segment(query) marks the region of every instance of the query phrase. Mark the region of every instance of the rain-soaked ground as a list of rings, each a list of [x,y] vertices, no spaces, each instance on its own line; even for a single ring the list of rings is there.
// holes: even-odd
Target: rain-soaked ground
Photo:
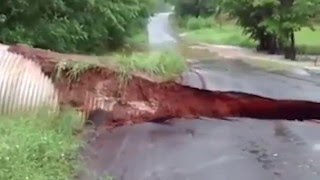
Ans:
[[[293,122],[278,120],[273,121],[244,118],[240,119],[234,118],[235,121],[214,121],[204,118],[191,121],[174,121],[171,126],[148,123],[118,128],[111,132],[101,131],[97,139],[91,142],[84,151],[87,172],[79,179],[88,180],[102,179],[107,173],[117,180],[224,180],[234,179],[241,180],[271,180],[275,179],[290,180],[318,180],[320,176],[320,125],[306,122]],[[320,83],[319,76],[310,72],[308,75],[289,72],[272,73],[248,66],[240,61],[229,60],[227,61],[199,61],[193,65],[195,72],[187,73],[183,82],[188,85],[210,90],[243,92],[276,99],[292,99],[297,100],[320,101]],[[155,47],[174,47],[176,41],[171,35],[168,19],[169,14],[165,13],[152,17],[149,26],[150,43]]]

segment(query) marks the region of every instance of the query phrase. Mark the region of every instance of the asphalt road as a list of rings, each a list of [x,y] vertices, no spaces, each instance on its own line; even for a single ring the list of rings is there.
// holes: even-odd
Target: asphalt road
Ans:
[[[220,91],[239,92],[258,95],[259,96],[275,99],[290,100],[302,100],[320,102],[320,76],[312,72],[308,72],[308,75],[300,75],[299,73],[295,73],[296,69],[289,70],[285,72],[280,72],[272,73],[248,65],[239,60],[207,60],[205,61],[200,61],[193,65],[193,71],[185,73],[183,81],[180,83],[193,87],[215,91]],[[205,81],[204,85],[199,80],[200,77]]]
[[[85,148],[84,153],[87,173],[80,178],[85,180],[98,179],[108,174],[112,176],[117,180],[232,180],[320,180],[320,126],[306,122],[272,121],[252,119],[236,119],[232,122],[219,120],[214,121],[204,118],[190,121],[175,120],[172,126],[153,124],[148,123],[127,127],[118,128],[112,132],[101,131],[99,137]],[[239,91],[279,99],[295,99],[315,101],[320,101],[320,89],[316,75],[311,74],[307,77],[303,75],[291,74],[271,74],[248,66],[237,61],[213,61],[203,62],[195,65],[198,72],[202,75],[206,85],[202,86],[194,73],[187,74],[183,83],[200,88],[225,91]],[[152,18],[157,22],[156,31],[161,31],[161,23],[166,24],[166,15],[162,15]],[[173,40],[169,38],[164,38],[167,43]]]

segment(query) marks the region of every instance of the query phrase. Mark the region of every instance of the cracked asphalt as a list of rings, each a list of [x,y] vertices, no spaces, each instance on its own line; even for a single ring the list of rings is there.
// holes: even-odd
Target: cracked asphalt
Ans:
[[[320,125],[306,122],[291,122],[282,120],[274,121],[241,118],[234,118],[235,121],[227,121],[219,120],[213,121],[204,117],[190,121],[173,120],[172,126],[147,123],[115,129],[113,132],[100,131],[99,136],[86,147],[83,153],[86,170],[79,179],[88,180],[93,180],[101,178],[108,174],[119,180],[228,180],[232,179],[243,180],[320,180]],[[278,99],[289,99],[315,101],[320,102],[320,94],[319,79],[317,74],[303,75],[288,73],[272,73],[253,68],[238,61],[204,61],[194,65],[196,70],[203,78],[205,82],[205,87],[199,83],[198,76],[191,72],[186,74],[183,83],[195,87],[212,90],[243,92]],[[151,19],[156,25],[154,30],[149,25],[149,33],[155,35],[163,29],[162,35],[166,32],[168,21],[168,14],[159,14]],[[174,42],[168,33],[158,38],[164,37],[164,43]]]

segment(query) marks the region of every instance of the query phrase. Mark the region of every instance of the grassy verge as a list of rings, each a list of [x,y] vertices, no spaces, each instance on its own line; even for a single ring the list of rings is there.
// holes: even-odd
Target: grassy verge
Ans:
[[[250,48],[255,47],[256,43],[252,40],[251,40],[245,35],[243,35],[241,29],[238,27],[230,25],[224,25],[226,26],[219,27],[207,28],[199,29],[191,31],[187,31],[186,38],[186,39],[190,41],[201,42],[216,44],[223,45],[231,45],[244,47],[248,47]]]
[[[51,179],[60,180],[73,179],[74,174],[79,166],[78,157],[78,151],[82,144],[81,140],[74,136],[74,130],[82,128],[82,123],[81,118],[77,117],[76,113],[71,111],[61,113],[58,117],[51,114],[45,113],[28,114],[11,116],[1,116],[0,131],[0,179],[21,180],[42,180]]]
[[[220,25],[212,19],[206,19],[200,18],[196,19],[192,18],[190,19],[184,20],[184,23],[178,23],[183,26],[181,26],[181,31],[186,33],[184,38],[189,41],[196,42],[202,42],[215,44],[226,45],[232,45],[251,48],[256,46],[256,42],[252,40],[246,35],[243,34],[240,27],[232,23],[227,23]],[[307,54],[320,54],[320,41],[318,40],[320,36],[320,26],[317,26],[315,31],[305,28],[295,34],[296,36],[296,42],[300,53]],[[211,25],[208,24],[211,23]]]
[[[161,77],[162,79],[167,80],[173,79],[178,76],[184,71],[185,71],[187,67],[186,62],[184,58],[178,54],[170,51],[163,52],[155,51],[144,53],[135,53],[128,55],[116,55],[116,61],[120,68],[121,72],[128,74],[141,72],[153,76]]]
[[[116,70],[122,74],[127,76],[136,73],[140,73],[163,80],[170,80],[174,79],[183,73],[187,68],[187,64],[184,57],[179,54],[172,51],[149,51],[145,52],[121,53],[117,53],[106,56],[94,56],[86,58],[81,58],[81,61],[77,61],[77,58],[73,59],[73,61],[68,60],[62,61],[56,65],[57,78],[59,78],[62,71],[67,71],[67,76],[72,80],[77,80],[80,75],[89,69],[97,67],[107,67]]]
[[[295,33],[297,44],[301,52],[307,54],[320,54],[320,39],[319,41],[320,33],[320,26],[316,26],[315,29],[316,27],[315,31],[313,31],[308,28],[304,28],[300,31]]]

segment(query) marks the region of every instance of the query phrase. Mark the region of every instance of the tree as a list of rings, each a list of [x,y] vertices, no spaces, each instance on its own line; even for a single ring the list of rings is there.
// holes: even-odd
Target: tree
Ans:
[[[213,15],[215,11],[215,7],[217,0],[168,0],[169,2],[175,6],[175,11],[176,15],[181,16],[196,16],[194,17],[204,16],[204,17]]]
[[[95,52],[102,49],[119,47],[123,44],[126,37],[131,35],[134,29],[142,27],[146,24],[149,17],[152,12],[155,0],[133,0],[119,1],[97,0],[11,0],[4,3],[0,6],[0,41],[4,43],[26,43],[33,46],[43,48],[64,52]]]
[[[221,6],[224,12],[226,12],[233,17],[237,19],[238,24],[244,28],[244,32],[248,34],[255,40],[259,41],[258,50],[265,50],[271,53],[275,53],[284,52],[286,58],[294,60],[296,57],[296,50],[294,33],[304,27],[308,27],[312,28],[311,19],[318,14],[320,5],[320,0],[236,0],[238,1],[230,0],[221,0],[220,6]]]

